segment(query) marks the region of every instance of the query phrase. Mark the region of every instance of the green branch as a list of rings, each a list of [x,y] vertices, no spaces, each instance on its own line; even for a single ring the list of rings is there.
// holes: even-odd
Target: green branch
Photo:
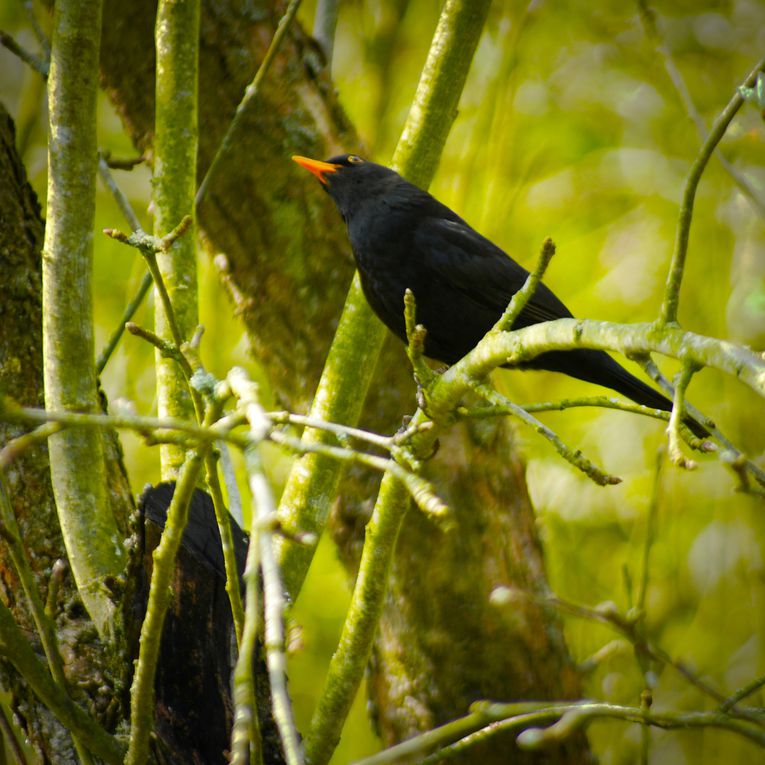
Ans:
[[[481,383],[474,386],[476,392],[495,407],[502,407],[509,413],[513,415],[532,428],[544,438],[550,441],[560,455],[600,486],[615,485],[621,482],[621,478],[606,473],[584,456],[581,452],[566,445],[563,441],[554,431],[531,415],[522,407],[515,404],[499,393],[489,383]]]
[[[91,277],[97,153],[96,134],[96,107],[101,21],[101,0],[74,0],[55,4],[52,56],[48,90],[50,132],[47,217],[43,261],[43,346],[46,408],[53,411],[98,412],[95,375]],[[107,501],[104,457],[100,432],[79,430],[56,433],[49,440],[51,477],[61,529],[74,577],[86,608],[102,636],[113,630],[114,605],[104,580],[120,576],[125,567],[122,540]]]
[[[301,0],[290,0],[290,3],[278,24],[274,36],[254,77],[247,87],[244,95],[237,108],[234,116],[195,196],[195,204],[197,208],[202,204],[212,181],[219,170],[222,161],[229,153],[233,145],[244,116],[254,103],[260,89],[261,84],[267,73],[282,43],[300,5]]]
[[[692,377],[698,368],[691,363],[685,362],[678,376],[675,387],[672,410],[667,429],[668,437],[668,453],[673,464],[686,469],[691,470],[696,468],[696,463],[685,456],[682,452],[681,447],[680,427],[685,417],[685,393]]]
[[[302,751],[287,690],[284,620],[285,601],[283,584],[273,545],[273,525],[277,519],[276,504],[264,472],[259,452],[260,445],[272,426],[260,404],[257,384],[249,380],[242,369],[236,368],[227,375],[227,381],[245,412],[250,428],[252,444],[245,452],[249,481],[253,503],[253,536],[249,544],[258,546],[263,585],[264,613],[264,637],[267,665],[271,690],[273,716],[280,734],[287,765],[303,765]],[[248,602],[253,596],[249,589],[259,586],[253,572],[248,583]],[[254,620],[255,614],[248,611],[248,616]],[[251,663],[247,671],[252,672]]]
[[[658,331],[654,325],[645,323],[625,324],[567,318],[529,326],[510,332],[484,338],[472,351],[438,378],[431,393],[440,409],[450,411],[471,386],[471,380],[481,380],[492,370],[506,364],[513,364],[530,360],[545,352],[583,348],[620,352],[630,357],[656,353],[691,363],[699,367],[710,367],[735,377],[750,387],[761,396],[765,396],[765,359],[747,348],[725,341],[689,332],[669,325]]]
[[[444,6],[405,126],[393,157],[392,166],[416,185],[427,188],[435,172],[440,155],[457,113],[457,107],[470,65],[490,4],[490,0],[448,0]],[[365,301],[357,274],[354,279],[327,359],[311,410],[311,415],[321,420],[354,425],[358,420],[385,335],[385,329]],[[331,461],[318,456],[310,456],[298,461],[292,469],[279,506],[279,514],[287,530],[293,533],[304,531],[320,535],[324,528],[341,475],[341,469]],[[293,599],[298,595],[314,552],[282,538],[277,541],[278,554],[288,591]],[[303,440],[323,443],[323,435],[309,430]]]
[[[409,503],[406,487],[389,471],[384,478],[371,520],[367,526],[358,577],[338,647],[331,661],[325,686],[313,716],[306,744],[306,759],[314,765],[324,765],[333,753],[371,651],[372,641],[380,616],[396,540]],[[455,116],[457,106],[490,5],[489,0],[447,0],[443,8],[410,112],[394,155],[393,166],[420,187],[428,187]],[[332,491],[317,515],[313,509],[317,494],[301,496],[298,511],[290,513],[290,522],[301,528],[306,521],[316,530],[322,529],[339,474],[336,470]],[[354,364],[355,375],[342,375],[348,379],[341,394],[360,396],[358,390],[366,392],[371,371]],[[311,557],[305,556],[300,560],[283,555],[282,561],[295,586],[299,587]],[[341,322],[336,340],[341,337],[354,348],[369,346],[371,340]],[[360,294],[351,294],[344,315],[357,313],[372,314]],[[432,445],[436,435],[431,431],[413,437],[414,445]],[[350,360],[342,353],[340,369],[326,367],[322,382],[330,375],[340,377],[339,372]],[[412,421],[415,426],[428,419],[419,412]],[[321,419],[348,421],[341,417],[329,417],[320,412]],[[331,412],[339,397],[333,397],[327,403]],[[379,329],[373,341],[379,344]],[[352,394],[349,385],[356,389]]]
[[[543,243],[535,269],[527,278],[522,288],[513,295],[510,302],[500,318],[495,324],[491,331],[493,332],[510,331],[518,317],[533,296],[546,271],[549,264],[556,251],[554,242],[548,237]]]
[[[765,733],[742,721],[720,712],[686,712],[652,713],[641,708],[590,701],[569,702],[530,702],[502,703],[479,702],[472,705],[471,712],[464,717],[412,738],[372,756],[358,761],[354,765],[387,765],[400,762],[415,761],[423,763],[435,763],[460,753],[498,733],[519,728],[524,729],[517,738],[518,745],[524,749],[535,750],[564,741],[572,735],[597,719],[612,719],[665,729],[722,728],[738,734],[761,746],[765,746]],[[550,722],[554,723],[546,728],[535,727]],[[432,758],[422,756],[435,752]]]
[[[193,219],[189,236],[177,239],[169,249],[158,254],[157,264],[168,293],[167,299],[158,300],[155,312],[155,327],[158,335],[167,340],[172,339],[179,348],[184,339],[191,337],[198,323],[196,249],[194,226],[194,197],[196,184],[198,61],[200,0],[160,0],[157,13],[155,41],[157,58],[153,198],[155,213],[155,234],[162,237],[187,215]],[[156,353],[158,408],[160,416],[193,417],[194,408],[183,373],[173,362]],[[162,478],[174,478],[185,458],[182,448],[170,444],[161,446]],[[168,301],[172,306],[177,328],[169,320]]]
[[[665,289],[659,320],[659,325],[676,324],[679,300],[679,294],[685,263],[696,192],[700,179],[713,152],[725,133],[730,123],[744,102],[744,98],[738,87],[734,96],[715,121],[692,166],[687,179],[680,210],[673,254]],[[762,59],[747,76],[742,85],[750,88],[756,80],[758,72],[765,70],[765,59]]]
[[[159,544],[153,554],[153,567],[145,616],[141,629],[138,658],[131,690],[131,724],[129,746],[124,765],[144,765],[148,757],[150,735],[153,727],[155,700],[154,683],[165,617],[173,596],[172,583],[176,557],[188,519],[189,505],[210,444],[204,444],[191,454],[183,464],[167,514],[166,522]]]

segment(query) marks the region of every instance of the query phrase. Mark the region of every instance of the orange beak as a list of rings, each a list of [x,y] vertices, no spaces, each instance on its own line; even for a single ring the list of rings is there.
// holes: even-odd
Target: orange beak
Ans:
[[[327,185],[328,182],[324,175],[328,173],[333,173],[340,169],[341,165],[334,164],[322,161],[295,155],[290,158],[302,167],[315,175],[322,184]]]

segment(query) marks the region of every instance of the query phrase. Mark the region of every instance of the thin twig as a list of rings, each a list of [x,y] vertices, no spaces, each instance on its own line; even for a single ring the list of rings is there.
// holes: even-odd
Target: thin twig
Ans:
[[[120,320],[114,331],[99,355],[96,364],[96,371],[97,375],[101,375],[124,333],[126,324],[132,320],[143,301],[153,282],[151,274],[147,272],[144,275],[136,293],[126,307]]]
[[[518,745],[525,749],[535,750],[545,746],[563,741],[595,719],[615,719],[667,729],[681,729],[715,727],[735,732],[760,745],[765,747],[765,734],[719,712],[650,713],[641,708],[583,700],[571,702],[518,702],[505,704],[484,702],[474,703],[468,715],[410,739],[369,757],[356,761],[353,765],[386,765],[401,762],[435,763],[459,754],[464,754],[467,748],[483,741],[489,736],[502,732],[520,728],[524,729],[517,739]],[[554,723],[546,728],[535,727],[549,722]],[[422,757],[428,753],[434,753],[428,757]]]
[[[765,674],[751,681],[733,694],[721,705],[720,710],[723,712],[728,712],[735,707],[736,704],[748,696],[754,693],[765,685]]]
[[[228,499],[228,511],[240,526],[244,526],[241,494],[236,480],[236,476],[229,448],[226,442],[221,440],[216,443],[216,448],[220,454],[219,463],[222,471]]]
[[[302,0],[291,0],[283,16],[279,21],[272,40],[260,65],[255,75],[249,84],[222,141],[197,191],[194,205],[199,208],[208,192],[211,181],[215,176],[222,161],[229,153],[238,129],[243,120],[244,115],[254,101],[258,94],[260,86],[270,67],[279,49]]]
[[[280,412],[266,412],[265,416],[275,424],[290,424],[303,426],[332,433],[339,437],[351,437],[380,447],[389,451],[393,446],[393,437],[384,436],[368,431],[357,428],[336,423],[327,422],[314,417],[290,413],[286,411]]]
[[[111,192],[117,204],[134,233],[144,233],[139,220],[126,196],[116,183],[110,171],[108,160],[108,153],[101,151],[99,154],[99,173],[103,182]]]
[[[676,64],[668,46],[658,30],[655,11],[648,5],[647,0],[638,0],[639,14],[647,35],[654,43],[663,61],[666,72],[684,107],[694,124],[702,143],[707,140],[708,136],[706,125],[693,100],[682,74]],[[760,217],[765,218],[765,202],[759,196],[756,190],[744,175],[727,159],[719,147],[715,151],[715,155],[724,169]]]
[[[0,466],[7,464],[26,446],[45,438],[64,427],[112,428],[132,430],[159,443],[158,431],[189,435],[186,445],[190,447],[218,440],[224,440],[242,449],[248,448],[250,444],[249,436],[230,432],[242,422],[238,416],[229,416],[208,427],[179,418],[162,418],[133,415],[82,413],[61,411],[51,412],[41,409],[19,406],[7,398],[0,398],[0,419],[7,421],[43,425],[37,430],[8,443],[0,453]],[[438,497],[430,483],[420,476],[414,474],[391,459],[326,444],[303,441],[276,430],[268,432],[269,440],[296,454],[320,454],[345,463],[360,464],[379,472],[390,471],[403,483],[420,509],[439,523],[448,525],[451,519],[451,511]],[[423,433],[430,429],[419,424],[412,429],[412,433]],[[283,412],[278,412],[277,417],[283,416]]]
[[[758,482],[761,486],[765,487],[765,471],[746,457],[717,427],[714,422],[707,417],[699,410],[686,401],[685,406],[687,412],[698,422],[708,429],[717,441],[725,448],[718,451],[719,458],[723,463],[735,468],[734,463],[745,468]],[[660,370],[653,360],[647,355],[634,358],[649,376],[654,381],[670,396],[674,396],[673,386]]]
[[[518,594],[523,597],[527,597],[541,603],[547,603],[570,615],[595,621],[610,626],[632,643],[635,649],[649,658],[673,668],[700,691],[721,704],[728,700],[721,692],[699,677],[682,662],[672,657],[661,647],[651,641],[636,628],[636,621],[621,614],[611,602],[593,608],[569,601],[554,595],[536,599],[532,594],[520,591]],[[728,711],[732,712],[765,728],[765,723],[755,714],[736,706],[734,701]]]
[[[245,615],[239,654],[233,673],[234,718],[231,739],[232,746],[231,765],[250,765],[250,763],[262,763],[262,742],[257,711],[257,702],[253,672],[260,618],[259,595],[260,542],[259,537],[261,531],[256,524],[252,524],[243,579],[245,584]],[[253,507],[253,518],[257,510]]]
[[[10,662],[45,708],[51,712],[65,728],[74,733],[89,751],[110,765],[122,765],[125,749],[123,744],[103,728],[91,715],[70,699],[63,689],[55,682],[51,676],[49,667],[41,661],[16,622],[8,607],[0,599],[0,655],[6,660]]]
[[[2,744],[9,747],[14,758],[15,765],[29,765],[26,755],[18,740],[15,730],[8,719],[5,704],[0,704],[0,728],[3,734],[0,738]]]
[[[8,441],[0,451],[0,470],[4,470],[23,452],[34,445],[46,441],[52,435],[56,433],[62,428],[61,424],[43,419],[40,425],[32,431],[21,435]],[[0,404],[0,413],[6,417],[8,401],[4,400]],[[22,417],[21,421],[30,422],[30,420]],[[35,410],[40,412],[45,410]]]
[[[129,746],[124,765],[142,765],[147,761],[154,714],[154,683],[164,622],[173,594],[171,583],[176,558],[188,519],[189,505],[210,443],[204,443],[188,456],[181,469],[167,514],[165,526],[158,546],[153,555],[153,567],[145,617],[141,628],[139,653],[131,690],[131,710]],[[211,405],[204,423],[209,426],[218,414]]]
[[[649,407],[607,396],[590,396],[586,397],[561,399],[561,400],[518,405],[529,414],[552,411],[563,411],[571,408],[592,407],[610,409],[632,413],[666,421],[670,418],[669,412]],[[455,413],[460,417],[473,419],[499,416],[503,416],[511,413],[506,406],[479,406],[471,407],[459,406]]]
[[[33,0],[23,0],[23,6],[35,36],[48,61],[50,61],[51,55],[51,47],[50,42],[40,24],[34,9]]]
[[[109,151],[102,152],[102,154],[107,166],[111,169],[125,170],[128,171],[132,170],[139,165],[147,161],[147,157],[143,154],[133,157],[121,158],[117,157],[113,157]]]
[[[7,491],[4,474],[0,470],[0,533],[8,546],[9,553],[30,608],[37,632],[43,647],[51,675],[56,683],[65,693],[69,693],[61,654],[54,624],[47,612],[38,590],[28,556],[21,540],[21,533]],[[89,753],[76,734],[72,732],[72,739],[79,758],[86,765],[92,765],[93,761]]]
[[[104,229],[104,234],[122,243],[136,248],[143,255],[153,279],[158,294],[167,318],[173,340],[179,349],[184,341],[179,328],[166,286],[157,262],[157,252],[167,252],[174,242],[190,228],[192,221],[191,216],[185,216],[173,230],[162,238],[155,237],[144,232],[140,228],[134,229],[132,235],[127,235],[117,229]]]
[[[614,485],[621,482],[621,478],[606,473],[585,457],[579,450],[575,450],[565,444],[557,434],[522,408],[503,396],[486,383],[477,383],[474,387],[475,391],[494,406],[506,408],[509,412],[531,427],[538,433],[551,442],[560,455],[577,468],[583,472],[597,484],[601,486]]]
[[[0,30],[0,44],[3,46],[47,80],[49,71],[49,64],[42,59],[28,51],[15,40],[13,36],[3,30]]]
[[[382,472],[390,472],[403,484],[416,504],[423,512],[446,529],[453,523],[452,511],[437,495],[431,484],[420,476],[407,470],[404,466],[393,460],[373,455],[340,448],[325,444],[298,440],[278,431],[270,432],[269,439],[274,442],[298,453],[308,453],[321,454],[342,462],[361,464]]]
[[[738,87],[733,97],[715,121],[692,166],[687,179],[680,210],[673,254],[667,278],[664,296],[657,325],[661,327],[668,324],[677,324],[679,293],[683,276],[696,191],[702,174],[715,148],[725,133],[729,125],[745,101]],[[765,59],[762,59],[747,76],[741,86],[750,87],[755,81],[759,72],[765,70]]]
[[[260,404],[257,384],[249,380],[242,369],[236,368],[229,373],[227,381],[245,411],[249,424],[253,445],[245,451],[253,504],[254,522],[262,572],[265,621],[265,638],[266,660],[270,683],[274,717],[278,727],[288,765],[302,765],[303,759],[300,742],[295,723],[286,683],[286,660],[284,626],[285,599],[281,574],[273,548],[272,525],[277,516],[276,503],[264,473],[257,445],[267,434],[271,426]],[[256,587],[257,582],[249,582]]]
[[[533,296],[556,250],[553,240],[548,237],[543,242],[535,269],[528,275],[522,288],[513,295],[510,302],[500,318],[491,330],[493,332],[508,331],[512,329],[514,323]]]
[[[212,499],[220,536],[226,576],[226,591],[229,598],[235,630],[237,645],[241,644],[244,622],[244,614],[238,568],[236,560],[230,518],[224,502],[217,470],[217,453],[211,449],[205,457],[206,482]]]
[[[407,355],[412,366],[415,379],[419,389],[419,397],[423,397],[428,386],[435,377],[435,373],[430,369],[425,361],[425,344],[427,332],[425,327],[416,323],[416,298],[411,289],[407,288],[404,295],[404,313],[407,342],[406,347]]]

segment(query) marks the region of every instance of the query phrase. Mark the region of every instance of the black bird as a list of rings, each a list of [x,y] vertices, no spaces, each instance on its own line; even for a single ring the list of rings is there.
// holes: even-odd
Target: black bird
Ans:
[[[346,225],[364,293],[372,309],[390,330],[405,342],[404,291],[411,288],[416,301],[417,321],[426,328],[425,355],[451,365],[471,351],[501,316],[513,296],[524,284],[529,272],[447,207],[388,168],[350,153],[321,161],[294,155],[293,160],[316,176],[337,205]],[[578,349],[543,353],[518,368],[551,370],[612,389],[642,405],[670,412],[671,401],[629,373],[604,351]],[[514,328],[573,316],[563,303],[543,284],[539,284],[534,294],[515,321]],[[709,433],[689,417],[686,423],[699,438]]]

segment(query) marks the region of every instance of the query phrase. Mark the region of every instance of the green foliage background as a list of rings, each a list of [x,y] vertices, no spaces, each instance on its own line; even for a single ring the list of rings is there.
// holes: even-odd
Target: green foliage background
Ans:
[[[559,248],[546,280],[578,317],[642,322],[656,316],[671,251],[679,198],[700,140],[640,22],[635,4],[614,1],[496,2],[432,191],[520,262],[531,267],[543,237],[552,236]],[[765,671],[764,503],[736,492],[735,479],[713,457],[701,458],[698,471],[663,470],[647,601],[647,626],[663,647],[727,694]],[[561,596],[591,605],[612,600],[625,611],[633,601],[646,532],[646,515],[663,429],[657,422],[611,411],[580,410],[543,416],[562,436],[623,481],[618,487],[598,488],[560,459],[534,434],[519,431],[519,441],[528,458],[528,479],[543,535],[552,589]],[[679,319],[687,329],[765,349],[765,224],[713,159],[699,187]],[[333,69],[341,99],[366,145],[348,148],[385,163],[391,158],[441,6],[434,0],[355,0],[341,4]],[[698,108],[709,125],[765,48],[765,4],[758,0],[703,3],[677,0],[656,3],[660,26]],[[349,591],[330,545],[324,541],[295,612],[295,647],[289,678],[302,728],[307,723],[342,621]],[[704,371],[693,380],[688,397],[716,420],[733,441],[762,463],[765,446],[765,405],[749,389],[712,371]],[[41,201],[45,195],[45,97],[40,79],[0,49],[0,96],[17,121],[19,144]],[[258,374],[241,331],[206,259],[201,258],[200,306],[207,339],[203,346],[207,366],[219,376],[236,363]],[[144,272],[133,251],[96,234],[96,304],[99,345],[110,333]],[[653,733],[652,763],[731,763],[761,754],[726,732]],[[102,380],[113,407],[126,399],[148,414],[154,407],[152,350],[133,338],[126,338]],[[747,106],[733,124],[721,147],[765,197],[765,126],[756,110]],[[589,676],[587,695],[620,703],[637,704],[644,680],[629,646],[620,646]],[[495,382],[519,403],[594,393],[592,387],[550,374],[501,372]],[[636,762],[638,727],[603,722],[593,729],[593,743],[604,765]],[[656,677],[655,709],[698,709],[712,704],[670,669]],[[334,762],[346,762],[377,747],[359,699]],[[615,637],[611,631],[588,622],[567,620],[566,630],[574,656],[582,661]],[[159,477],[158,454],[125,435],[127,463],[135,491]],[[118,177],[149,231],[149,174],[140,169]],[[132,152],[116,118],[103,98],[100,143],[121,156]],[[18,3],[0,4],[0,25],[34,48]],[[109,195],[99,194],[97,227],[126,227]],[[274,485],[281,486],[289,464],[275,451],[270,466]],[[307,0],[298,16],[310,30],[314,8]],[[149,307],[137,319],[151,325]],[[750,701],[765,706],[761,693]]]

